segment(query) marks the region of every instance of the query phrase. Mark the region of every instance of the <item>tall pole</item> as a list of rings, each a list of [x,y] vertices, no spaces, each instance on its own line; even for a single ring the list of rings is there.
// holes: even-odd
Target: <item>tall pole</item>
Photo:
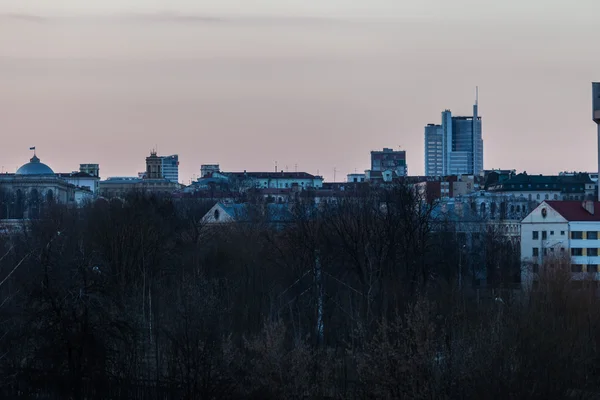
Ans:
[[[600,82],[592,82],[592,106],[593,120],[597,125],[598,147],[598,151],[597,155],[598,159],[598,169],[596,172],[600,173]],[[598,199],[600,202],[600,188],[598,191]],[[596,187],[599,188],[600,181],[597,181]]]

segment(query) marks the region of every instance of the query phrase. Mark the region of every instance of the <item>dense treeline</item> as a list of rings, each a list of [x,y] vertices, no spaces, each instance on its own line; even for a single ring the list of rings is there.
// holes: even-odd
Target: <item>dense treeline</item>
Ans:
[[[0,260],[0,398],[113,399],[193,399],[400,398],[421,399],[486,398],[559,398],[593,393],[600,383],[599,364],[600,312],[591,291],[570,289],[568,272],[559,263],[528,298],[518,297],[503,284],[513,279],[515,258],[511,245],[495,232],[484,232],[474,251],[484,258],[462,253],[461,239],[449,229],[442,229],[432,220],[433,204],[419,202],[409,189],[398,187],[383,191],[371,191],[327,205],[298,204],[293,209],[293,221],[273,225],[257,203],[252,221],[216,227],[203,225],[202,218],[212,205],[189,199],[176,200],[132,194],[127,200],[100,200],[77,210],[51,205],[20,234],[2,237]],[[473,268],[487,268],[491,289],[474,291]]]

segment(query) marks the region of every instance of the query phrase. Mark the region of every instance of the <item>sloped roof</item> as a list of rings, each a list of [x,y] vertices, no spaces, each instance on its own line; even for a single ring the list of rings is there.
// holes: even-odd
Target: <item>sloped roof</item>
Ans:
[[[583,206],[582,201],[545,201],[546,204],[551,207],[566,219],[569,221],[600,221],[600,202],[594,201],[594,214],[590,214]]]
[[[222,174],[227,176],[234,177],[240,179],[320,179],[320,177],[315,176],[305,172],[286,172],[280,171],[282,172],[223,172]]]
[[[270,203],[266,205],[266,209],[257,209],[256,212],[263,213],[262,217],[265,217],[267,222],[288,222],[292,221],[294,217],[287,204]],[[252,215],[253,211],[252,206],[245,203],[228,204],[218,203],[224,212],[237,221],[246,222],[252,219]]]

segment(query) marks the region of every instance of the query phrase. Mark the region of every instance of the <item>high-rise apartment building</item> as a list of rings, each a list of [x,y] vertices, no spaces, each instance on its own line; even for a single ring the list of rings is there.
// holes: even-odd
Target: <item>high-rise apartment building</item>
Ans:
[[[425,128],[425,175],[430,176],[443,176],[443,142],[442,125],[428,124]]]
[[[442,111],[442,125],[428,124],[425,128],[425,173],[429,176],[464,175],[478,175],[483,169],[483,143],[481,125],[481,118],[478,114],[478,105],[476,100],[472,116],[453,116],[450,110]]]

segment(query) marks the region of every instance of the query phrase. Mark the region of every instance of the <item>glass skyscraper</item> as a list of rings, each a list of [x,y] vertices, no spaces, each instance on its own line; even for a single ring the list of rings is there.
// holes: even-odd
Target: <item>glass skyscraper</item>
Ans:
[[[473,107],[473,116],[452,116],[451,110],[442,111],[442,121],[441,125],[430,124],[425,127],[425,175],[430,176],[442,176],[466,174],[471,175],[478,175],[483,169],[483,144],[481,124],[481,118],[478,114],[478,106],[476,103]]]

